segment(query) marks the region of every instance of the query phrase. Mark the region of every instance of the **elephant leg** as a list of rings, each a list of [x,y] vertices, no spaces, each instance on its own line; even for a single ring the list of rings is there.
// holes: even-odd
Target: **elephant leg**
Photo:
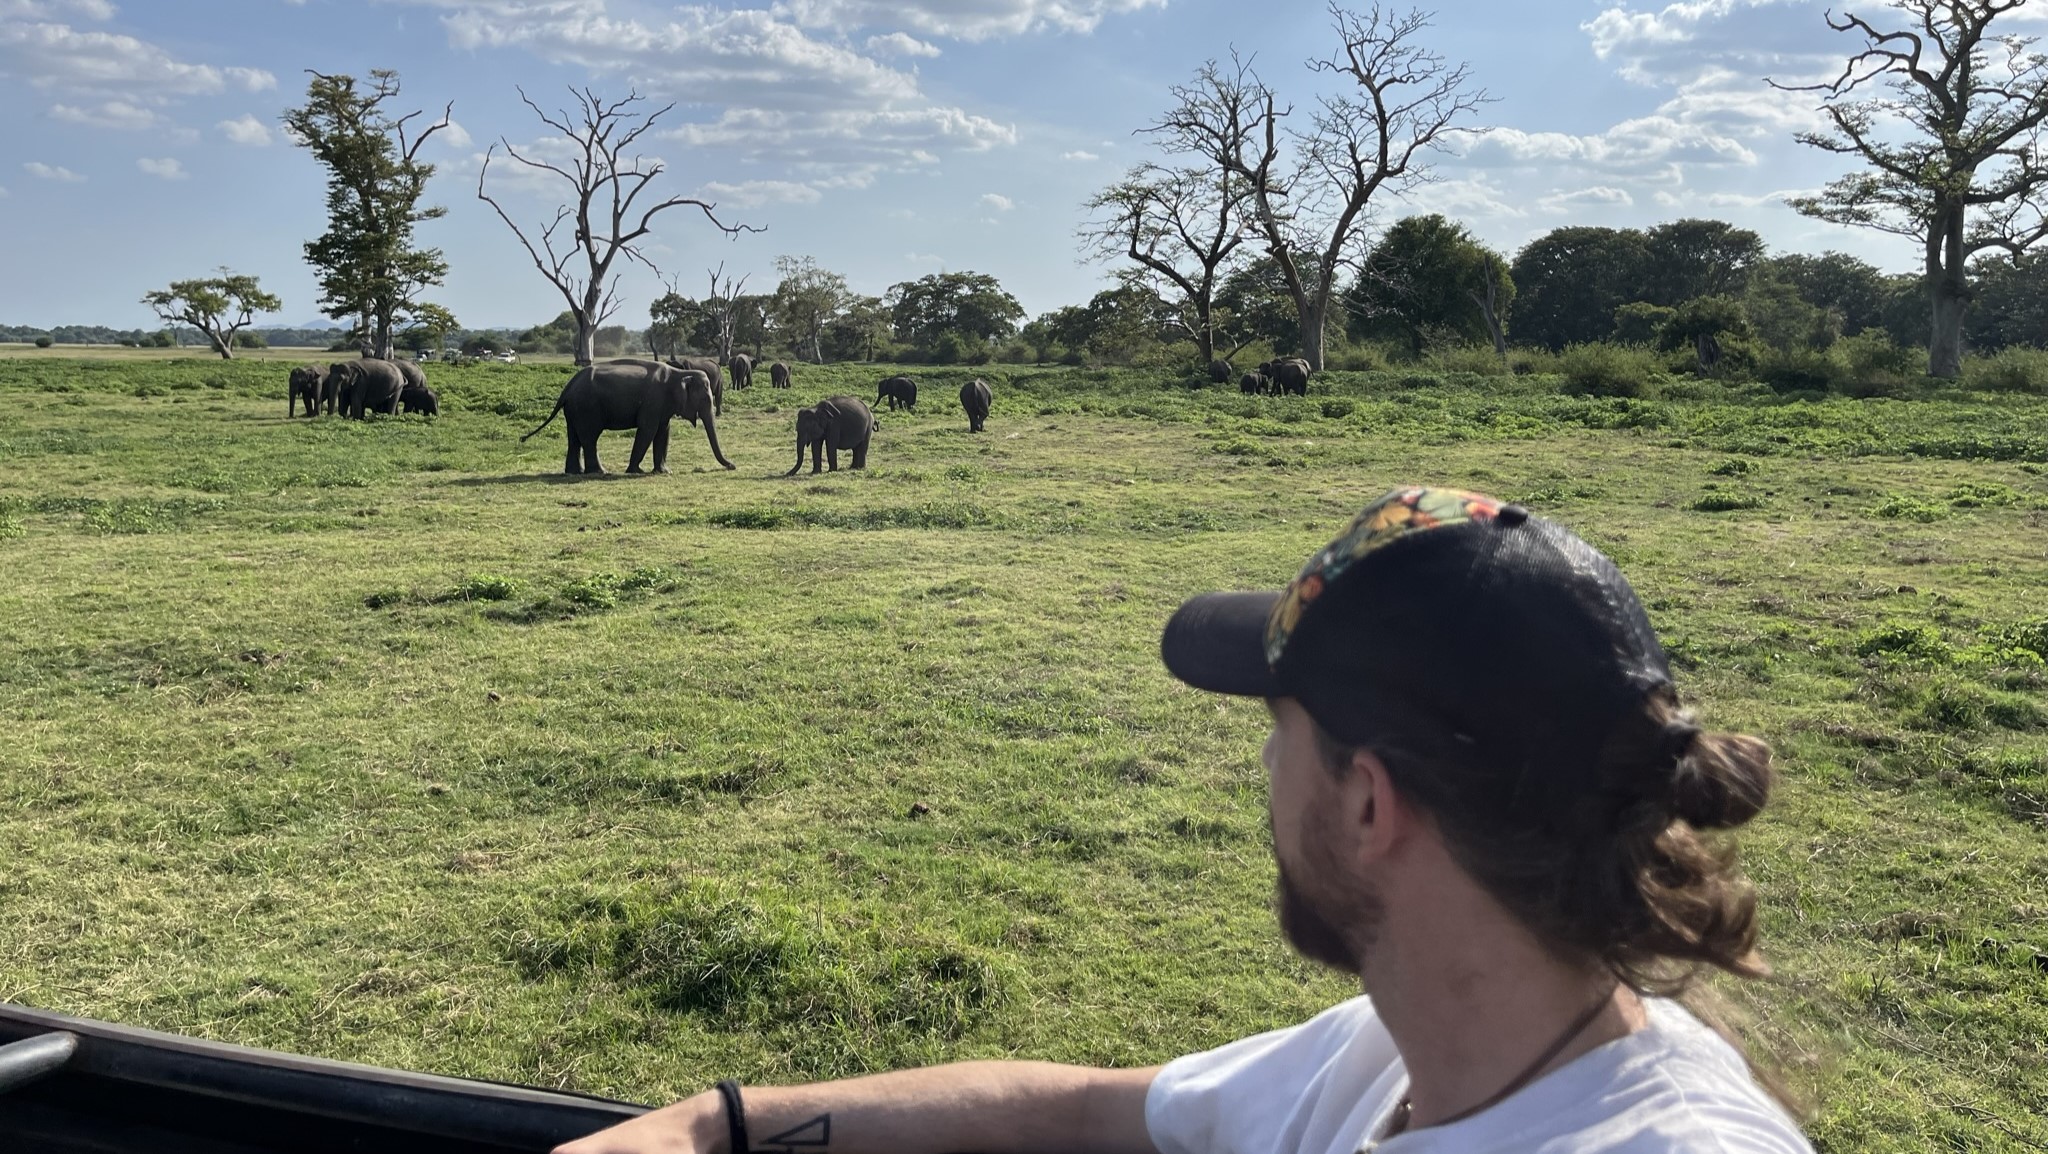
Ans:
[[[670,420],[664,419],[656,426],[653,444],[653,472],[657,474],[667,474],[666,459],[668,450],[670,431]]]
[[[821,464],[823,457],[823,450],[822,441],[813,443],[811,447],[812,461],[812,476],[821,473]]]
[[[635,433],[627,473],[636,474],[643,472],[641,464],[652,444],[653,438],[644,423]]]
[[[829,471],[838,471],[839,467],[838,462],[838,449],[836,445],[828,444],[826,449],[829,465]]]
[[[852,447],[852,469],[859,470],[865,468],[866,460],[869,444],[869,440],[864,440]]]
[[[574,419],[565,419],[566,447],[563,471],[565,475],[578,475],[582,473],[580,454],[580,431]]]
[[[586,431],[583,450],[585,462],[585,470],[587,474],[603,475],[606,471],[601,464],[598,454],[598,442],[603,431],[600,427]]]

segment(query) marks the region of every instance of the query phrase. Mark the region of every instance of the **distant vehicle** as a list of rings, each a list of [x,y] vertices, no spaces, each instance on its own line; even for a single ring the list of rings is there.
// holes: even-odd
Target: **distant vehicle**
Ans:
[[[518,363],[518,358],[516,352],[508,351],[495,356],[497,360],[503,363]]]

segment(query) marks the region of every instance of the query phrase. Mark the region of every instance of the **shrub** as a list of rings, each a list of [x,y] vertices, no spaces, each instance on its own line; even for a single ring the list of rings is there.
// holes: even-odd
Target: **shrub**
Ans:
[[[53,337],[47,335],[42,335],[35,338],[34,343],[35,347],[39,349],[47,349],[52,347],[54,343]]]
[[[1656,341],[1665,326],[1677,314],[1675,309],[1642,301],[1636,301],[1619,306],[1615,311],[1614,338],[1617,342],[1632,345],[1649,345]]]
[[[1928,661],[1939,663],[1947,660],[1951,651],[1938,630],[1929,625],[1913,623],[1894,623],[1863,633],[1855,646],[1856,655],[1866,657],[1880,656]]]
[[[1904,495],[1892,495],[1870,511],[1872,516],[1885,519],[1902,519],[1925,523],[1940,520],[1950,515],[1950,507],[1945,503],[1927,501]]]
[[[1509,369],[1515,376],[1560,373],[1559,357],[1546,348],[1512,349],[1509,358]]]
[[[1461,373],[1488,376],[1504,375],[1510,371],[1508,364],[1489,346],[1460,343],[1430,347],[1422,362],[1431,370],[1441,373]]]
[[[1385,351],[1375,345],[1360,344],[1326,352],[1325,370],[1373,372],[1386,370],[1390,363]]]
[[[2048,350],[2019,347],[2008,347],[1989,357],[1973,357],[1965,361],[1962,380],[1970,388],[1991,391],[2048,395]]]
[[[1871,329],[1843,339],[1836,345],[1846,366],[1847,379],[1844,383],[1844,391],[1857,396],[1895,395],[1906,382],[1919,375],[1924,364],[1922,352],[1899,344],[1884,330]]]
[[[1558,357],[1559,369],[1564,378],[1564,392],[1603,397],[1643,397],[1658,374],[1654,359],[1644,351],[1605,344],[1580,344],[1570,346]]]
[[[1688,506],[1692,511],[1707,512],[1721,512],[1747,510],[1762,507],[1765,503],[1762,497],[1748,493],[1728,491],[1708,491]]]
[[[1776,393],[1817,392],[1833,391],[1846,382],[1842,365],[1825,352],[1797,348],[1786,350],[1767,348],[1758,359],[1756,376]]]

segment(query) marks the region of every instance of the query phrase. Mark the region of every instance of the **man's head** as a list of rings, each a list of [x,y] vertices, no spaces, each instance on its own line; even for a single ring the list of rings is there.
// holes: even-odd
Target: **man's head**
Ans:
[[[1404,849],[1433,846],[1556,954],[1601,963],[1640,989],[1677,984],[1701,963],[1754,974],[1754,898],[1723,855],[1699,840],[1696,830],[1732,827],[1755,815],[1769,789],[1768,749],[1752,738],[1701,733],[1678,704],[1666,661],[1639,601],[1611,561],[1561,526],[1475,493],[1410,488],[1374,501],[1280,593],[1212,594],[1190,600],[1168,625],[1161,648],[1170,671],[1197,688],[1269,699],[1277,722],[1268,749],[1283,923],[1304,954],[1356,971],[1379,925],[1382,881],[1399,876]],[[1327,780],[1302,777],[1303,765],[1317,766]]]

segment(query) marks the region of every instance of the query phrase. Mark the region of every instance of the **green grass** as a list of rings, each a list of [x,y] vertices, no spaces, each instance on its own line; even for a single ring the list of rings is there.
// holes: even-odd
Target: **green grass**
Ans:
[[[919,370],[921,412],[883,415],[868,471],[789,479],[792,409],[835,391],[867,396],[890,368],[797,368],[797,389],[731,394],[720,437],[738,472],[717,469],[696,430],[676,428],[669,476],[563,480],[559,430],[521,444],[567,374],[551,365],[431,367],[444,415],[349,422],[284,418],[282,363],[16,356],[0,362],[0,821],[0,999],[287,1050],[658,1100],[716,1080],[806,1078],[978,1055],[1142,1064],[1306,1017],[1348,991],[1287,954],[1271,924],[1259,748],[1264,708],[1179,689],[1157,666],[1157,629],[1182,597],[1211,588],[1276,586],[1370,496],[1409,480],[1471,485],[1558,515],[1622,562],[1710,722],[1764,733],[1781,750],[1784,786],[1743,844],[1763,890],[1774,982],[1733,992],[1816,1112],[1812,1130],[1824,1150],[2023,1150],[2048,1142],[2048,716],[2048,609],[2039,592],[2048,517],[2048,400],[2010,392],[1927,392],[1909,400],[1790,400],[1704,382],[1664,398],[1568,396],[1555,376],[1328,374],[1305,399],[1185,391],[1119,371]],[[971,436],[951,396],[973,374],[997,387],[988,432]],[[606,463],[622,468],[629,438],[610,435]]]

